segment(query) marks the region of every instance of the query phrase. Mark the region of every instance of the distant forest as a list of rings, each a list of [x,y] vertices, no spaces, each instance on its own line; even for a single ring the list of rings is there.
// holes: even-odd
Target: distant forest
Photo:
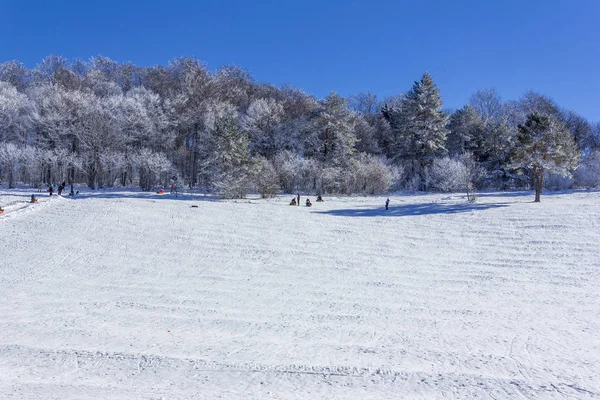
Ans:
[[[333,92],[322,100],[295,88],[256,82],[244,69],[226,66],[213,72],[197,59],[179,58],[165,66],[139,67],[131,63],[121,64],[100,55],[84,62],[53,55],[44,59],[34,70],[15,60],[0,64],[0,181],[12,188],[19,182],[37,187],[51,183],[86,184],[93,189],[135,185],[147,190],[173,185],[202,190],[228,198],[242,197],[251,192],[267,197],[280,193],[351,194],[376,194],[394,190],[446,191],[488,189],[598,187],[600,183],[600,124],[591,122],[571,110],[566,110],[544,95],[528,91],[517,101],[503,101],[494,90],[484,89],[473,94],[468,104],[457,110],[447,111],[432,76],[426,73],[399,95],[382,99],[368,92],[345,98]]]

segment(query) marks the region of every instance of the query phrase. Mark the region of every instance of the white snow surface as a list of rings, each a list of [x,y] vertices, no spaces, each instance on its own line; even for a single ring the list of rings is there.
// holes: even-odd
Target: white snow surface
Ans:
[[[132,191],[86,192],[75,198],[42,195],[38,204],[26,204],[31,192],[1,190],[0,203],[7,210],[0,218],[0,399],[530,399],[600,399],[600,191],[543,194],[541,203],[532,203],[533,193],[483,193],[475,204],[467,204],[461,194],[392,195],[388,212],[383,209],[384,197],[327,198],[311,208],[287,206],[292,195],[269,200],[218,201],[201,195],[165,196]]]

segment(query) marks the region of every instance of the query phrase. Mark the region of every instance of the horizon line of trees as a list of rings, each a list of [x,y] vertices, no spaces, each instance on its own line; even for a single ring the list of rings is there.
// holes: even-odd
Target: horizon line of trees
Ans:
[[[232,199],[255,191],[266,197],[280,192],[348,193],[377,194],[396,189],[453,191],[457,190],[535,188],[537,201],[542,188],[600,187],[600,123],[592,123],[573,111],[563,109],[549,97],[529,91],[516,101],[503,101],[495,90],[480,90],[471,97],[469,104],[455,111],[444,110],[439,90],[428,72],[405,93],[381,100],[369,92],[345,98],[333,92],[322,100],[294,88],[255,82],[249,74],[238,67],[225,67],[211,73],[198,59],[178,58],[166,66],[140,67],[130,63],[121,64],[100,55],[86,62],[53,55],[44,59],[36,68],[29,69],[16,60],[0,64],[0,181],[14,187],[18,181],[35,186],[57,182],[86,183],[91,189],[136,185],[145,190],[172,184],[207,190]]]

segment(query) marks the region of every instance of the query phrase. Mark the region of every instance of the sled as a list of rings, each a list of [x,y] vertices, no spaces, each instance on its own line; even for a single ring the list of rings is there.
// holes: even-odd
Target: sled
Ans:
[[[32,203],[36,203],[39,201],[36,199],[29,201]]]
[[[162,190],[157,191],[156,194],[161,195],[165,194],[165,191],[161,189]]]
[[[0,215],[2,215],[3,214],[5,210],[4,209],[0,209]]]

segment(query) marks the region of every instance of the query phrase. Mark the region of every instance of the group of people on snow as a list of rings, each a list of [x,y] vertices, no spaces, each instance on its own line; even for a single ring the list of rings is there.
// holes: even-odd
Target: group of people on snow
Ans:
[[[63,190],[66,188],[66,183],[64,180],[59,186],[58,184],[58,189],[57,193],[59,196],[62,195]],[[48,192],[50,196],[52,196],[54,192],[54,184],[50,183],[48,186],[47,192]]]
[[[292,206],[299,206],[300,204],[300,195],[298,192],[297,198],[292,198],[292,199],[289,205]],[[388,197],[385,202],[385,210],[389,210],[389,204],[390,200]],[[312,207],[312,204],[309,198],[306,199],[306,204],[304,204],[308,207]],[[324,202],[321,195],[318,195],[316,201],[319,202]]]
[[[292,198],[292,199],[289,205],[292,206],[299,206],[300,204],[300,195],[298,192],[297,198]],[[309,198],[307,198],[305,203],[306,207],[311,207],[312,205],[312,203]],[[323,202],[323,200],[321,196],[317,196],[317,202]]]

